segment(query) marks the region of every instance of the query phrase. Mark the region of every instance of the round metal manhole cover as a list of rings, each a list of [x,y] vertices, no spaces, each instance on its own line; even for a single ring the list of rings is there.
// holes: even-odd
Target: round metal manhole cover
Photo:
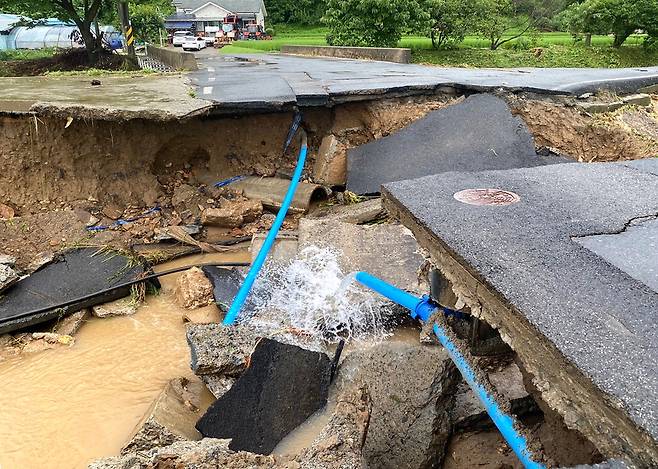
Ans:
[[[467,189],[458,192],[453,195],[456,200],[467,204],[479,206],[501,206],[510,205],[519,202],[520,198],[516,193],[499,189]]]

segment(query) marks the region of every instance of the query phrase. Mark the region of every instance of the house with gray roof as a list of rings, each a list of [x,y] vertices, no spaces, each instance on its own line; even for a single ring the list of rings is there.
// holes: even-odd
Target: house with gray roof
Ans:
[[[165,27],[169,30],[193,29],[199,32],[214,33],[226,22],[226,17],[235,17],[240,24],[255,23],[264,28],[267,14],[263,0],[173,0],[177,12],[165,19]]]

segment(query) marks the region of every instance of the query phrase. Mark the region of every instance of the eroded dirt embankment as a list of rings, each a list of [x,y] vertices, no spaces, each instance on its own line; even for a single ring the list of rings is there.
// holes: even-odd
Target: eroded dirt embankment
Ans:
[[[190,182],[209,183],[240,174],[274,175],[278,171],[291,172],[297,152],[294,147],[282,158],[282,147],[293,116],[288,112],[211,119],[193,118],[184,121],[158,122],[137,119],[123,122],[80,120],[74,119],[68,124],[63,117],[0,116],[0,200],[14,207],[18,216],[38,211],[37,203],[47,201],[46,205],[92,198],[104,204],[151,206],[167,192],[172,181],[183,173]],[[433,109],[446,105],[448,98],[418,99],[409,98],[369,104],[359,103],[346,105],[335,109],[325,108],[304,111],[304,119],[310,138],[310,153],[307,168],[311,166],[322,137],[333,133],[351,147],[383,136],[403,127]]]
[[[295,146],[282,157],[283,143],[292,119],[291,112],[210,118],[196,117],[180,121],[157,122],[143,119],[124,121],[69,119],[62,116],[0,116],[0,201],[11,206],[19,216],[54,207],[65,207],[75,200],[93,200],[103,204],[150,206],[171,195],[173,188],[182,179],[191,184],[208,184],[239,174],[274,175],[291,173],[297,153]],[[570,98],[545,98],[504,95],[514,113],[522,117],[535,137],[536,145],[583,162],[609,161],[643,158],[658,154],[658,100],[654,97],[653,106],[642,107],[627,106],[615,112],[591,115],[577,108],[578,101]],[[457,102],[462,98],[447,96],[428,96],[346,104],[332,108],[316,108],[303,110],[304,124],[309,133],[309,158],[306,177],[312,179],[312,168],[323,138],[329,135],[335,136],[341,151],[387,135],[404,127],[432,110]]]

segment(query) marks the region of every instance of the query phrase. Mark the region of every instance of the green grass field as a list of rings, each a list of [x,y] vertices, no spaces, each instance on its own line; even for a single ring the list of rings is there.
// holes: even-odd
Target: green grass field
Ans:
[[[488,43],[484,38],[469,36],[455,48],[447,50],[433,50],[430,38],[419,36],[404,36],[398,46],[412,48],[412,59],[414,63],[419,63],[449,66],[478,67],[623,67],[658,65],[658,52],[649,52],[642,48],[643,36],[637,35],[631,36],[621,49],[612,49],[612,36],[592,36],[592,47],[585,47],[581,42],[575,43],[571,35],[563,32],[550,32],[521,38],[505,44],[497,51],[488,50]],[[327,29],[322,27],[304,27],[289,25],[275,26],[276,36],[270,41],[239,41],[220,50],[222,54],[264,53],[280,50],[281,46],[286,44],[309,45],[326,45]],[[536,47],[542,47],[542,53],[537,56],[533,50]]]

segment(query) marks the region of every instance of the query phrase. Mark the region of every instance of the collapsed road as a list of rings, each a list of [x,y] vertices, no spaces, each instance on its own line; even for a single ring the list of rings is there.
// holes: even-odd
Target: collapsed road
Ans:
[[[613,239],[632,229],[632,220],[653,220],[658,214],[658,160],[654,159],[635,164],[552,165],[539,168],[471,173],[451,173],[384,185],[386,208],[410,228],[442,274],[452,283],[457,294],[474,312],[498,329],[506,342],[517,352],[547,402],[594,443],[608,458],[626,455],[642,467],[650,467],[658,458],[658,416],[654,410],[658,397],[656,340],[658,303],[655,262],[655,234],[637,239],[629,252],[652,258],[648,264],[623,265],[610,259],[618,248],[615,242],[593,252],[578,241],[603,234]],[[458,197],[467,190],[475,193],[466,199]]]
[[[0,239],[4,272],[14,269],[27,278],[8,277],[4,301],[48,271],[29,267],[46,251],[61,253],[81,242],[159,265],[179,256],[186,267],[217,257],[223,261],[257,257],[290,180],[299,143],[281,153],[295,106],[302,111],[309,151],[302,186],[251,297],[244,323],[230,329],[219,324],[245,277],[245,269],[190,269],[140,307],[141,295],[105,305],[71,315],[76,327],[45,322],[1,336],[0,373],[5,414],[0,428],[21,427],[12,400],[28,411],[40,408],[16,393],[31,388],[40,406],[49,393],[43,384],[64,375],[83,391],[67,398],[64,384],[51,392],[66,403],[67,419],[59,439],[37,431],[3,432],[2,467],[61,466],[108,468],[185,467],[284,468],[401,467],[419,468],[521,467],[518,460],[443,347],[403,312],[350,282],[362,268],[418,296],[430,292],[428,275],[442,277],[433,291],[454,314],[446,321],[487,391],[502,399],[501,410],[518,421],[534,461],[545,467],[651,467],[656,458],[655,261],[642,253],[652,249],[656,231],[656,160],[624,161],[658,155],[656,99],[649,94],[658,80],[658,70],[481,70],[464,70],[269,55],[260,57],[200,58],[200,71],[190,75],[108,77],[92,89],[84,78],[6,80],[7,93],[0,102],[2,171]],[[99,339],[98,332],[116,328],[129,339],[130,356],[119,358],[121,376],[111,375],[117,341]],[[74,398],[92,400],[99,385],[104,394],[123,396],[106,409],[92,414]],[[80,429],[103,428],[97,417],[113,422],[102,447],[94,447]],[[327,378],[328,358],[341,339],[348,341],[333,382]],[[243,77],[256,71],[264,81],[256,86]],[[83,355],[83,367],[67,361],[65,349],[77,360]],[[51,411],[43,428],[58,427]],[[36,451],[50,440],[48,456]],[[20,367],[38,370],[38,380]],[[251,239],[250,253],[238,242]],[[573,96],[606,89],[593,96]]]

